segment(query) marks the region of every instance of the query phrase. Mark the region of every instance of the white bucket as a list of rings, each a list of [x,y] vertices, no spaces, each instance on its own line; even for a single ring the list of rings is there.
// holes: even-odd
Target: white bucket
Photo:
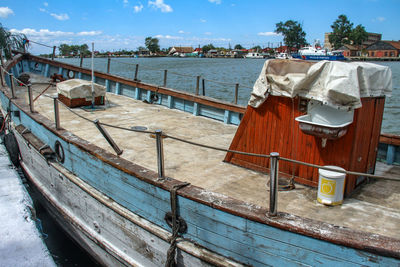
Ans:
[[[340,205],[343,201],[343,197],[345,181],[346,174],[333,171],[323,170],[325,169],[319,169],[319,178],[318,193],[317,200],[321,203],[327,205]],[[345,171],[343,168],[335,166],[324,166],[326,167],[339,170]]]

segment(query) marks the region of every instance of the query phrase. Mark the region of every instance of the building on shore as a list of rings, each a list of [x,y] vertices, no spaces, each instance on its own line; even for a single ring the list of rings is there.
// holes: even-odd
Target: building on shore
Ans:
[[[378,33],[366,33],[368,34],[367,39],[361,45],[365,47],[371,45],[381,40],[382,36],[382,34]],[[327,33],[325,33],[324,42],[324,48],[329,50],[333,50],[333,46],[332,45],[329,41],[329,36],[333,33],[329,32]]]
[[[368,57],[399,57],[400,55],[400,41],[379,41],[367,47],[366,50]]]
[[[193,51],[194,51],[192,47],[184,47],[178,46],[180,47],[175,46],[173,47],[172,47],[168,53],[168,55],[179,56],[184,56],[182,55],[193,53]]]

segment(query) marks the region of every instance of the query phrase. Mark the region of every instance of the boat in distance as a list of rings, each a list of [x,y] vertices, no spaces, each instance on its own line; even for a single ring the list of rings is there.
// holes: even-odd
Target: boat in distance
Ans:
[[[371,64],[357,65],[341,62],[309,62],[286,60],[267,60],[256,84],[248,106],[244,107],[202,96],[95,71],[93,79],[97,89],[90,89],[91,70],[15,51],[13,58],[8,60],[1,69],[0,101],[4,127],[16,141],[10,145],[18,148],[20,154],[12,156],[21,166],[35,189],[42,195],[45,206],[67,232],[101,264],[111,266],[155,266],[176,264],[180,266],[314,266],[398,266],[400,262],[399,196],[400,188],[398,166],[375,161],[383,154],[398,160],[389,150],[377,155],[382,140],[397,148],[395,136],[383,138],[380,132],[384,101],[391,89],[390,70]],[[338,165],[349,171],[345,188],[346,199],[341,206],[327,207],[316,201],[317,169],[310,165]],[[321,82],[335,83],[334,77],[325,74],[327,69],[335,69],[362,76],[365,82],[348,90],[333,88],[325,94],[319,94]],[[352,122],[341,123],[326,117],[312,113],[315,105],[332,108]],[[296,119],[310,113],[310,128],[301,128]],[[341,136],[335,135],[335,124],[345,127],[347,132]],[[309,86],[309,92],[298,91],[295,81]],[[278,193],[278,177],[288,184]],[[27,75],[30,81],[15,80]],[[332,97],[341,93],[342,102]],[[372,71],[378,79],[371,79],[368,75]],[[369,175],[374,182],[366,181]],[[350,64],[345,66],[330,63]]]
[[[342,61],[346,60],[346,59],[343,55],[342,51],[329,51],[311,46],[305,46],[307,47],[300,48],[298,52],[298,53],[292,55],[293,58],[301,59],[306,60],[312,60],[317,61],[322,60],[339,61],[337,60]]]

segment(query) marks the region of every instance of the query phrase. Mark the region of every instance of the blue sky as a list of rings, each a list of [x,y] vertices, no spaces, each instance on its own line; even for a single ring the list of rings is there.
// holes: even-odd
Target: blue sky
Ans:
[[[329,32],[331,23],[341,14],[345,14],[355,26],[361,24],[370,32],[382,33],[385,40],[400,40],[400,0],[362,0],[308,1],[226,0],[106,0],[89,1],[63,0],[30,1],[24,0],[1,0],[0,5],[0,22],[10,30],[25,33],[29,39],[52,46],[64,43],[71,44],[95,43],[96,50],[135,49],[140,46],[144,46],[144,39],[148,36],[159,38],[161,47],[180,46],[201,46],[209,43],[226,47],[238,44],[248,48],[258,44],[264,47],[271,43],[276,47],[283,38],[274,33],[276,23],[290,19],[298,21],[303,25],[307,41],[311,43],[316,39],[323,41],[325,32]],[[49,49],[32,44],[31,52],[36,53],[50,53]]]

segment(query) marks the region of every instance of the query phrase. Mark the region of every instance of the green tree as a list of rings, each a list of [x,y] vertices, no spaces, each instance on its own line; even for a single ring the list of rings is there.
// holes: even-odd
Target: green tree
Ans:
[[[278,33],[282,34],[284,37],[284,42],[288,47],[292,47],[299,48],[306,45],[307,43],[305,38],[306,34],[303,30],[302,26],[299,22],[291,20],[289,20],[284,23],[282,22],[277,23],[276,26],[275,32]]]
[[[237,43],[234,47],[234,49],[240,50],[245,48],[241,45],[239,44],[238,44]]]
[[[210,49],[211,50],[216,48],[211,44],[207,44],[209,45],[204,45],[202,48],[203,53],[207,53]]]
[[[331,26],[332,30],[333,30],[331,34],[329,36],[329,41],[336,50],[344,44],[350,44],[350,38],[352,31],[353,23],[352,23],[348,20],[347,16],[342,14],[338,16],[338,17]]]
[[[158,43],[159,43],[159,39],[150,37],[146,37],[148,38],[145,38],[145,45],[150,52],[154,53],[160,51],[160,47]]]
[[[364,26],[360,25],[357,25],[352,31],[350,35],[350,39],[354,45],[360,45],[368,38],[368,34],[365,29]]]
[[[256,51],[261,51],[262,50],[261,46],[258,45],[251,48],[252,49]]]
[[[27,39],[26,35],[21,33],[11,33],[7,28],[3,27],[1,23],[0,24],[0,45],[3,50],[5,54],[6,58],[10,58],[11,56],[10,52],[8,48],[11,47],[11,49],[21,50],[23,49],[25,44],[28,46]]]
[[[66,56],[70,55],[71,51],[71,49],[69,45],[65,44],[61,44],[58,48],[59,50],[59,54],[65,56]]]

